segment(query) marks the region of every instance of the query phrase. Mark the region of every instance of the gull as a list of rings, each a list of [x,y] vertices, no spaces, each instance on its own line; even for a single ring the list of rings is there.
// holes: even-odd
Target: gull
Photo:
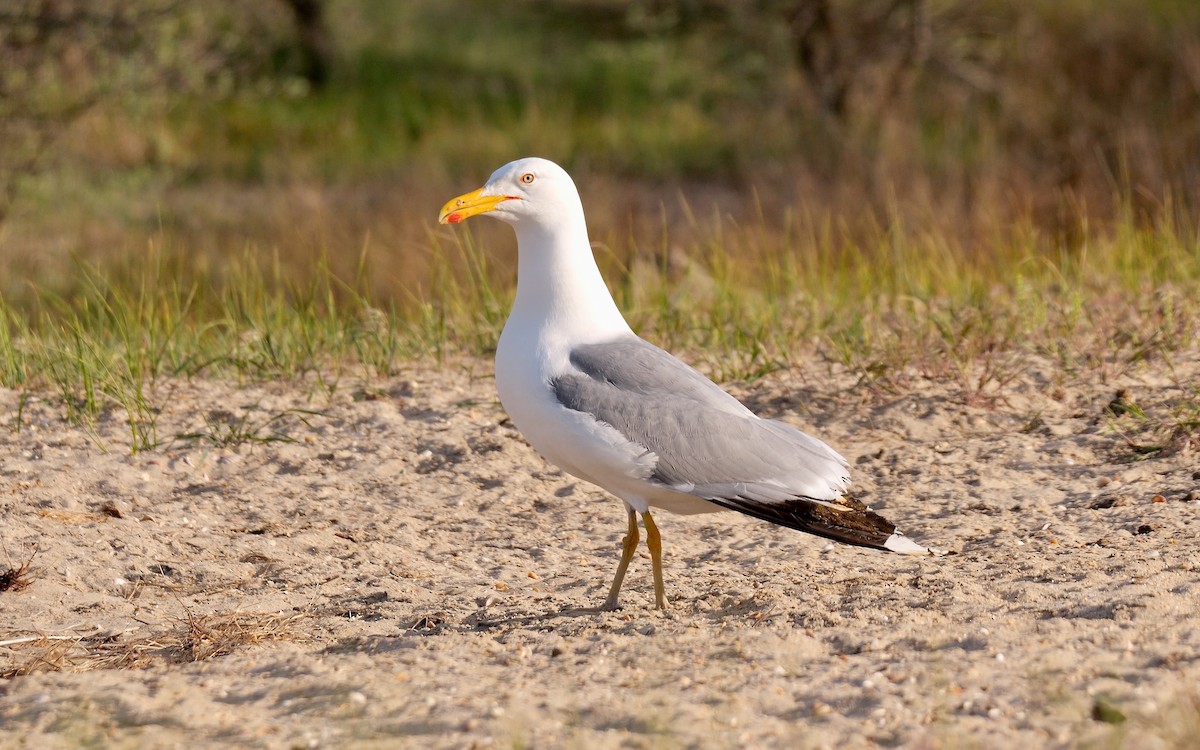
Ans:
[[[569,174],[552,161],[534,157],[517,160],[496,170],[483,187],[448,201],[441,209],[438,222],[455,224],[482,213],[512,225],[518,240],[517,292],[494,359],[496,386],[503,408],[531,446],[553,465],[618,497],[627,509],[628,529],[616,573],[602,609],[617,610],[620,588],[639,541],[637,514],[641,514],[652,563],[656,609],[666,609],[661,537],[650,508],[684,515],[729,510],[848,544],[907,554],[929,554],[928,550],[896,531],[895,526],[847,494],[849,477],[847,460],[823,442],[783,422],[761,418],[692,367],[634,334],[616,305],[594,260],[579,194]]]

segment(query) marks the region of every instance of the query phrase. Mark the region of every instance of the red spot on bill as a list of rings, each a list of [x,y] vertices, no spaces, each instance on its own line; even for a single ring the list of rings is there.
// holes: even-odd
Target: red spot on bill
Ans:
[[[450,214],[445,218],[448,223],[455,224],[460,223],[464,217],[459,212],[455,212]]]

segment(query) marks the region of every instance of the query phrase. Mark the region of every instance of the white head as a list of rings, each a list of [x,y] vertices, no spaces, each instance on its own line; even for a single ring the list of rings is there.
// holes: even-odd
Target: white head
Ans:
[[[571,177],[559,166],[542,158],[525,158],[510,163],[495,171],[482,188],[450,200],[441,209],[438,222],[456,224],[478,214],[487,214],[513,225],[518,241],[518,285],[513,309],[498,346],[498,362],[503,352],[522,357],[530,353],[528,347],[550,346],[546,341],[592,342],[631,334],[598,270],[589,242],[582,204]],[[554,350],[565,358],[566,349]]]
[[[582,221],[583,211],[576,187],[567,172],[551,161],[534,156],[514,161],[496,170],[482,188],[450,200],[443,206],[439,215],[439,223],[458,223],[472,216],[485,213],[519,227],[528,222],[549,229],[569,222]]]

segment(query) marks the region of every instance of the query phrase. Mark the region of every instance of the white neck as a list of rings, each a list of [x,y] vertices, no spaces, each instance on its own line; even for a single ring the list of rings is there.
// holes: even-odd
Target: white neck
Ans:
[[[517,294],[508,323],[539,330],[538,338],[565,339],[577,344],[607,340],[631,332],[602,278],[592,253],[581,208],[559,216],[553,226],[531,220],[514,223],[519,246]]]

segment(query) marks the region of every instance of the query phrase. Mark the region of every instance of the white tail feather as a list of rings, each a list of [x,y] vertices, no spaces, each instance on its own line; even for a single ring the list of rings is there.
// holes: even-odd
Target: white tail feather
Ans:
[[[899,532],[894,532],[887,540],[884,545],[886,549],[897,553],[915,555],[924,555],[931,554],[930,550],[917,544]]]

